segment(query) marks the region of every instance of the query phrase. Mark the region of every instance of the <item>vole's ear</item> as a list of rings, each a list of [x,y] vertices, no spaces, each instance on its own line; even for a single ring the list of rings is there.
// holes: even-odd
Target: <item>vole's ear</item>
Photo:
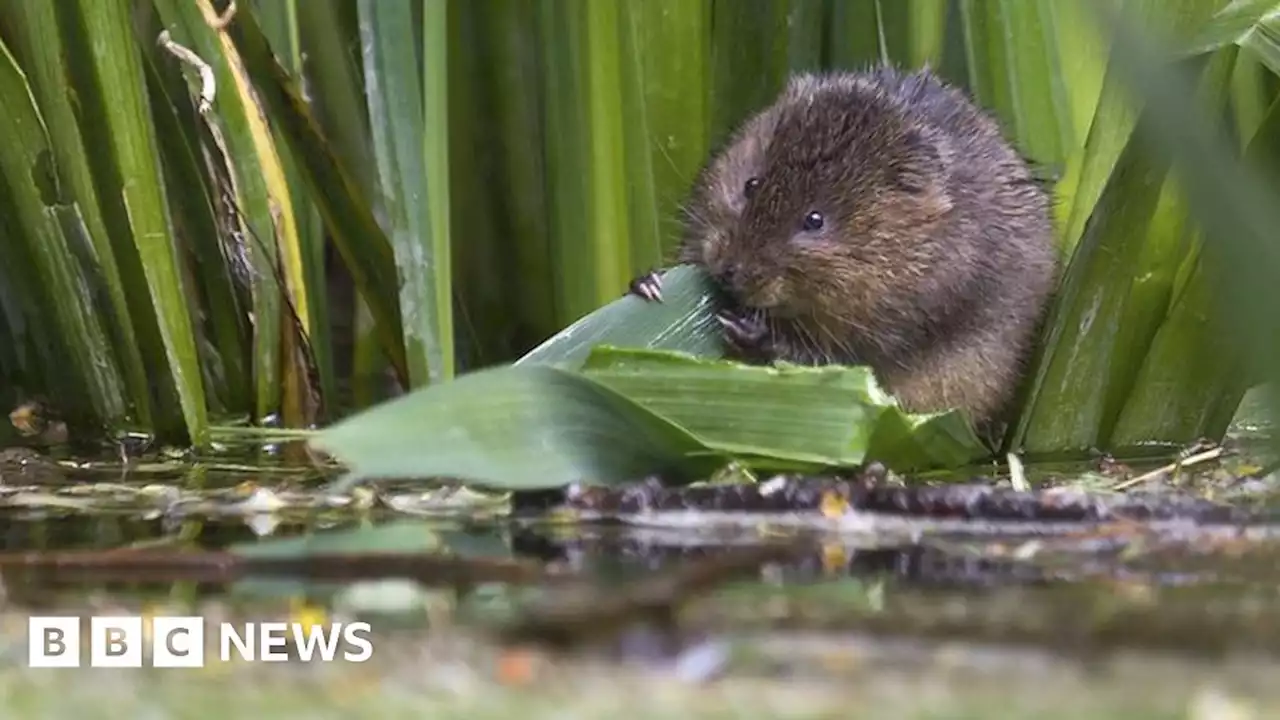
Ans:
[[[935,139],[925,132],[914,128],[907,131],[903,139],[902,148],[893,165],[895,175],[894,180],[903,191],[917,195],[924,195],[936,193],[945,193],[947,166],[942,149]]]

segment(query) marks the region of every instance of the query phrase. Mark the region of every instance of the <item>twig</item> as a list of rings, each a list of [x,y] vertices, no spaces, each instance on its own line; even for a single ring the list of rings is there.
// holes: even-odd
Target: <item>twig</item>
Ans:
[[[231,1],[221,16],[215,16],[209,20],[208,25],[215,30],[221,30],[230,24],[236,13],[237,8],[235,0]]]
[[[1114,491],[1124,490],[1141,484],[1166,473],[1173,472],[1186,467],[1221,457],[1225,452],[1224,447],[1216,447],[1174,462],[1117,484],[1110,489]]]
[[[1007,460],[1010,472],[1010,479],[1013,489],[1020,491],[1030,491],[1030,486],[1026,478],[1024,467],[1020,459],[1016,453],[1011,452],[1007,454]]]
[[[216,94],[216,80],[214,72],[210,65],[202,60],[196,53],[172,40],[167,29],[159,34],[158,43],[176,57],[185,62],[197,68],[201,79],[201,89],[199,102],[197,107],[199,114],[204,115],[210,110]]]

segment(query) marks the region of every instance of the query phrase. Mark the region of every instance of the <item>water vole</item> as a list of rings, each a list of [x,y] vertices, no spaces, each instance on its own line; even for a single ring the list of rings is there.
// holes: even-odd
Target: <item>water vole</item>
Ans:
[[[1057,265],[1047,198],[1024,161],[1002,136],[999,127],[959,92],[925,71],[906,73],[886,67],[863,72],[795,76],[775,103],[748,120],[702,171],[685,208],[686,224],[678,261],[703,266],[731,299],[719,316],[732,354],[750,361],[869,365],[907,409],[919,412],[959,408],[980,425],[997,420],[1018,384],[1043,311],[1056,281]],[[649,300],[661,298],[656,274],[636,279],[631,291]]]

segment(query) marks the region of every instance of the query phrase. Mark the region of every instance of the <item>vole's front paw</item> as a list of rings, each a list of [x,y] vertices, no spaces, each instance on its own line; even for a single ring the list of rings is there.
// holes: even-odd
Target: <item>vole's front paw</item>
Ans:
[[[716,316],[724,331],[724,338],[733,354],[747,361],[762,362],[771,362],[776,354],[765,319],[757,314],[727,310],[722,310]]]
[[[634,295],[651,302],[661,302],[661,275],[655,271],[650,271],[633,279],[628,288],[628,294]]]

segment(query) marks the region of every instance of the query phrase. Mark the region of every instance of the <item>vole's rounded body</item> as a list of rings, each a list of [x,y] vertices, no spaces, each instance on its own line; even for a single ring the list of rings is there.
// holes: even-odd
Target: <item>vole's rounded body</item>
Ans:
[[[868,72],[796,76],[774,104],[748,120],[702,171],[690,199],[679,260],[704,266],[732,300],[722,317],[728,342],[746,358],[813,364],[866,364],[909,410],[921,412],[957,407],[982,424],[1001,414],[1017,386],[1057,272],[1048,201],[1023,160],[1003,138],[997,125],[962,95],[926,72],[908,74],[882,67]]]

